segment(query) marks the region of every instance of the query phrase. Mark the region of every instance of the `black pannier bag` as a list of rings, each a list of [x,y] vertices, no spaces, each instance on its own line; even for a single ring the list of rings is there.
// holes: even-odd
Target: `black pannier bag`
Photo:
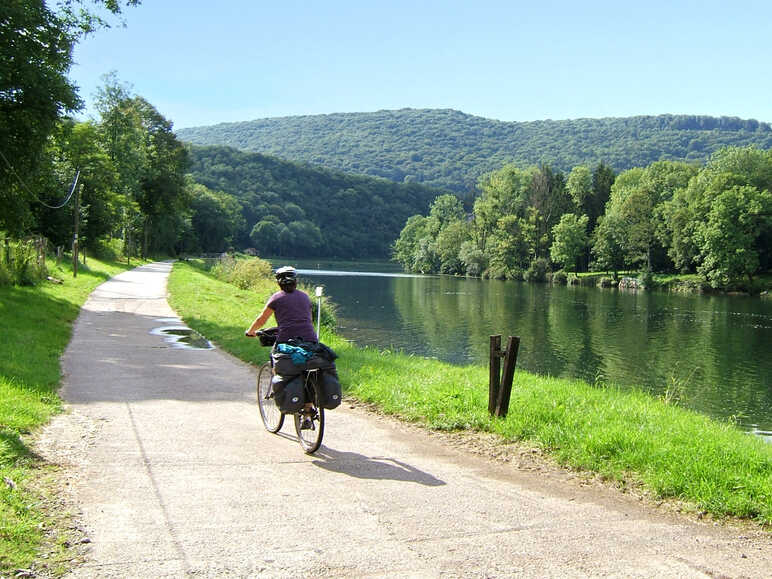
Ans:
[[[305,403],[304,384],[302,376],[287,377],[276,375],[272,379],[272,389],[276,403],[282,413],[289,414],[299,412],[303,407]]]
[[[282,353],[274,350],[271,354],[273,362],[273,366],[275,374],[286,377],[290,377],[299,375],[305,367],[296,365],[293,361],[290,354]]]
[[[318,354],[317,353],[306,362],[306,369],[325,369],[323,370],[331,369],[335,370],[335,363],[324,357]]]
[[[319,386],[318,390],[319,406],[329,410],[337,408],[341,404],[342,396],[341,385],[337,377],[337,373],[334,369],[322,370],[319,380]]]

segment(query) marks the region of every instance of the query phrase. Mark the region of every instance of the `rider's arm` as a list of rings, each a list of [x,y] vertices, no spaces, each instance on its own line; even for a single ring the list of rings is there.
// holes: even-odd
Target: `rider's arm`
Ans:
[[[255,320],[248,329],[245,333],[249,336],[254,336],[256,331],[260,329],[274,313],[272,309],[266,306],[261,313]]]

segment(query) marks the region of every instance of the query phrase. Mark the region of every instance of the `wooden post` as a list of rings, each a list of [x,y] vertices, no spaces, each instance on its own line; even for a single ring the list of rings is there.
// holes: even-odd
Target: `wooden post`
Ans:
[[[38,272],[43,274],[47,277],[47,271],[45,258],[46,258],[47,241],[42,235],[37,237],[36,243],[37,255],[37,260]]]
[[[500,348],[501,342],[501,335],[491,335],[490,340],[489,382],[489,399],[488,408],[489,414],[494,415],[499,395],[500,383],[500,364],[501,352]]]
[[[507,415],[510,399],[514,374],[519,348],[520,338],[515,336],[509,336],[505,357],[502,380],[498,395],[495,412],[495,416],[504,417]]]

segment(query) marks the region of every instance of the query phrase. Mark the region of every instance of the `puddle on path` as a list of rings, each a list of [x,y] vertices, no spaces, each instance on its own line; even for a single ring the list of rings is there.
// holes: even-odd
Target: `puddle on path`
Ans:
[[[150,333],[154,335],[159,335],[163,337],[165,342],[169,343],[173,347],[186,349],[207,350],[215,349],[212,344],[197,332],[185,326],[177,325],[173,326],[166,326],[153,329]]]

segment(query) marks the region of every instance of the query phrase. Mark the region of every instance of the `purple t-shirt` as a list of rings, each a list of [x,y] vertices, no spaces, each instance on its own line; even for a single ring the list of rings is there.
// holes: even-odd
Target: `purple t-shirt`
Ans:
[[[316,342],[318,339],[313,326],[311,315],[311,301],[306,293],[297,289],[291,292],[278,291],[270,297],[266,305],[273,310],[279,328],[277,338],[277,342],[284,342],[291,338],[302,338],[303,340]]]

